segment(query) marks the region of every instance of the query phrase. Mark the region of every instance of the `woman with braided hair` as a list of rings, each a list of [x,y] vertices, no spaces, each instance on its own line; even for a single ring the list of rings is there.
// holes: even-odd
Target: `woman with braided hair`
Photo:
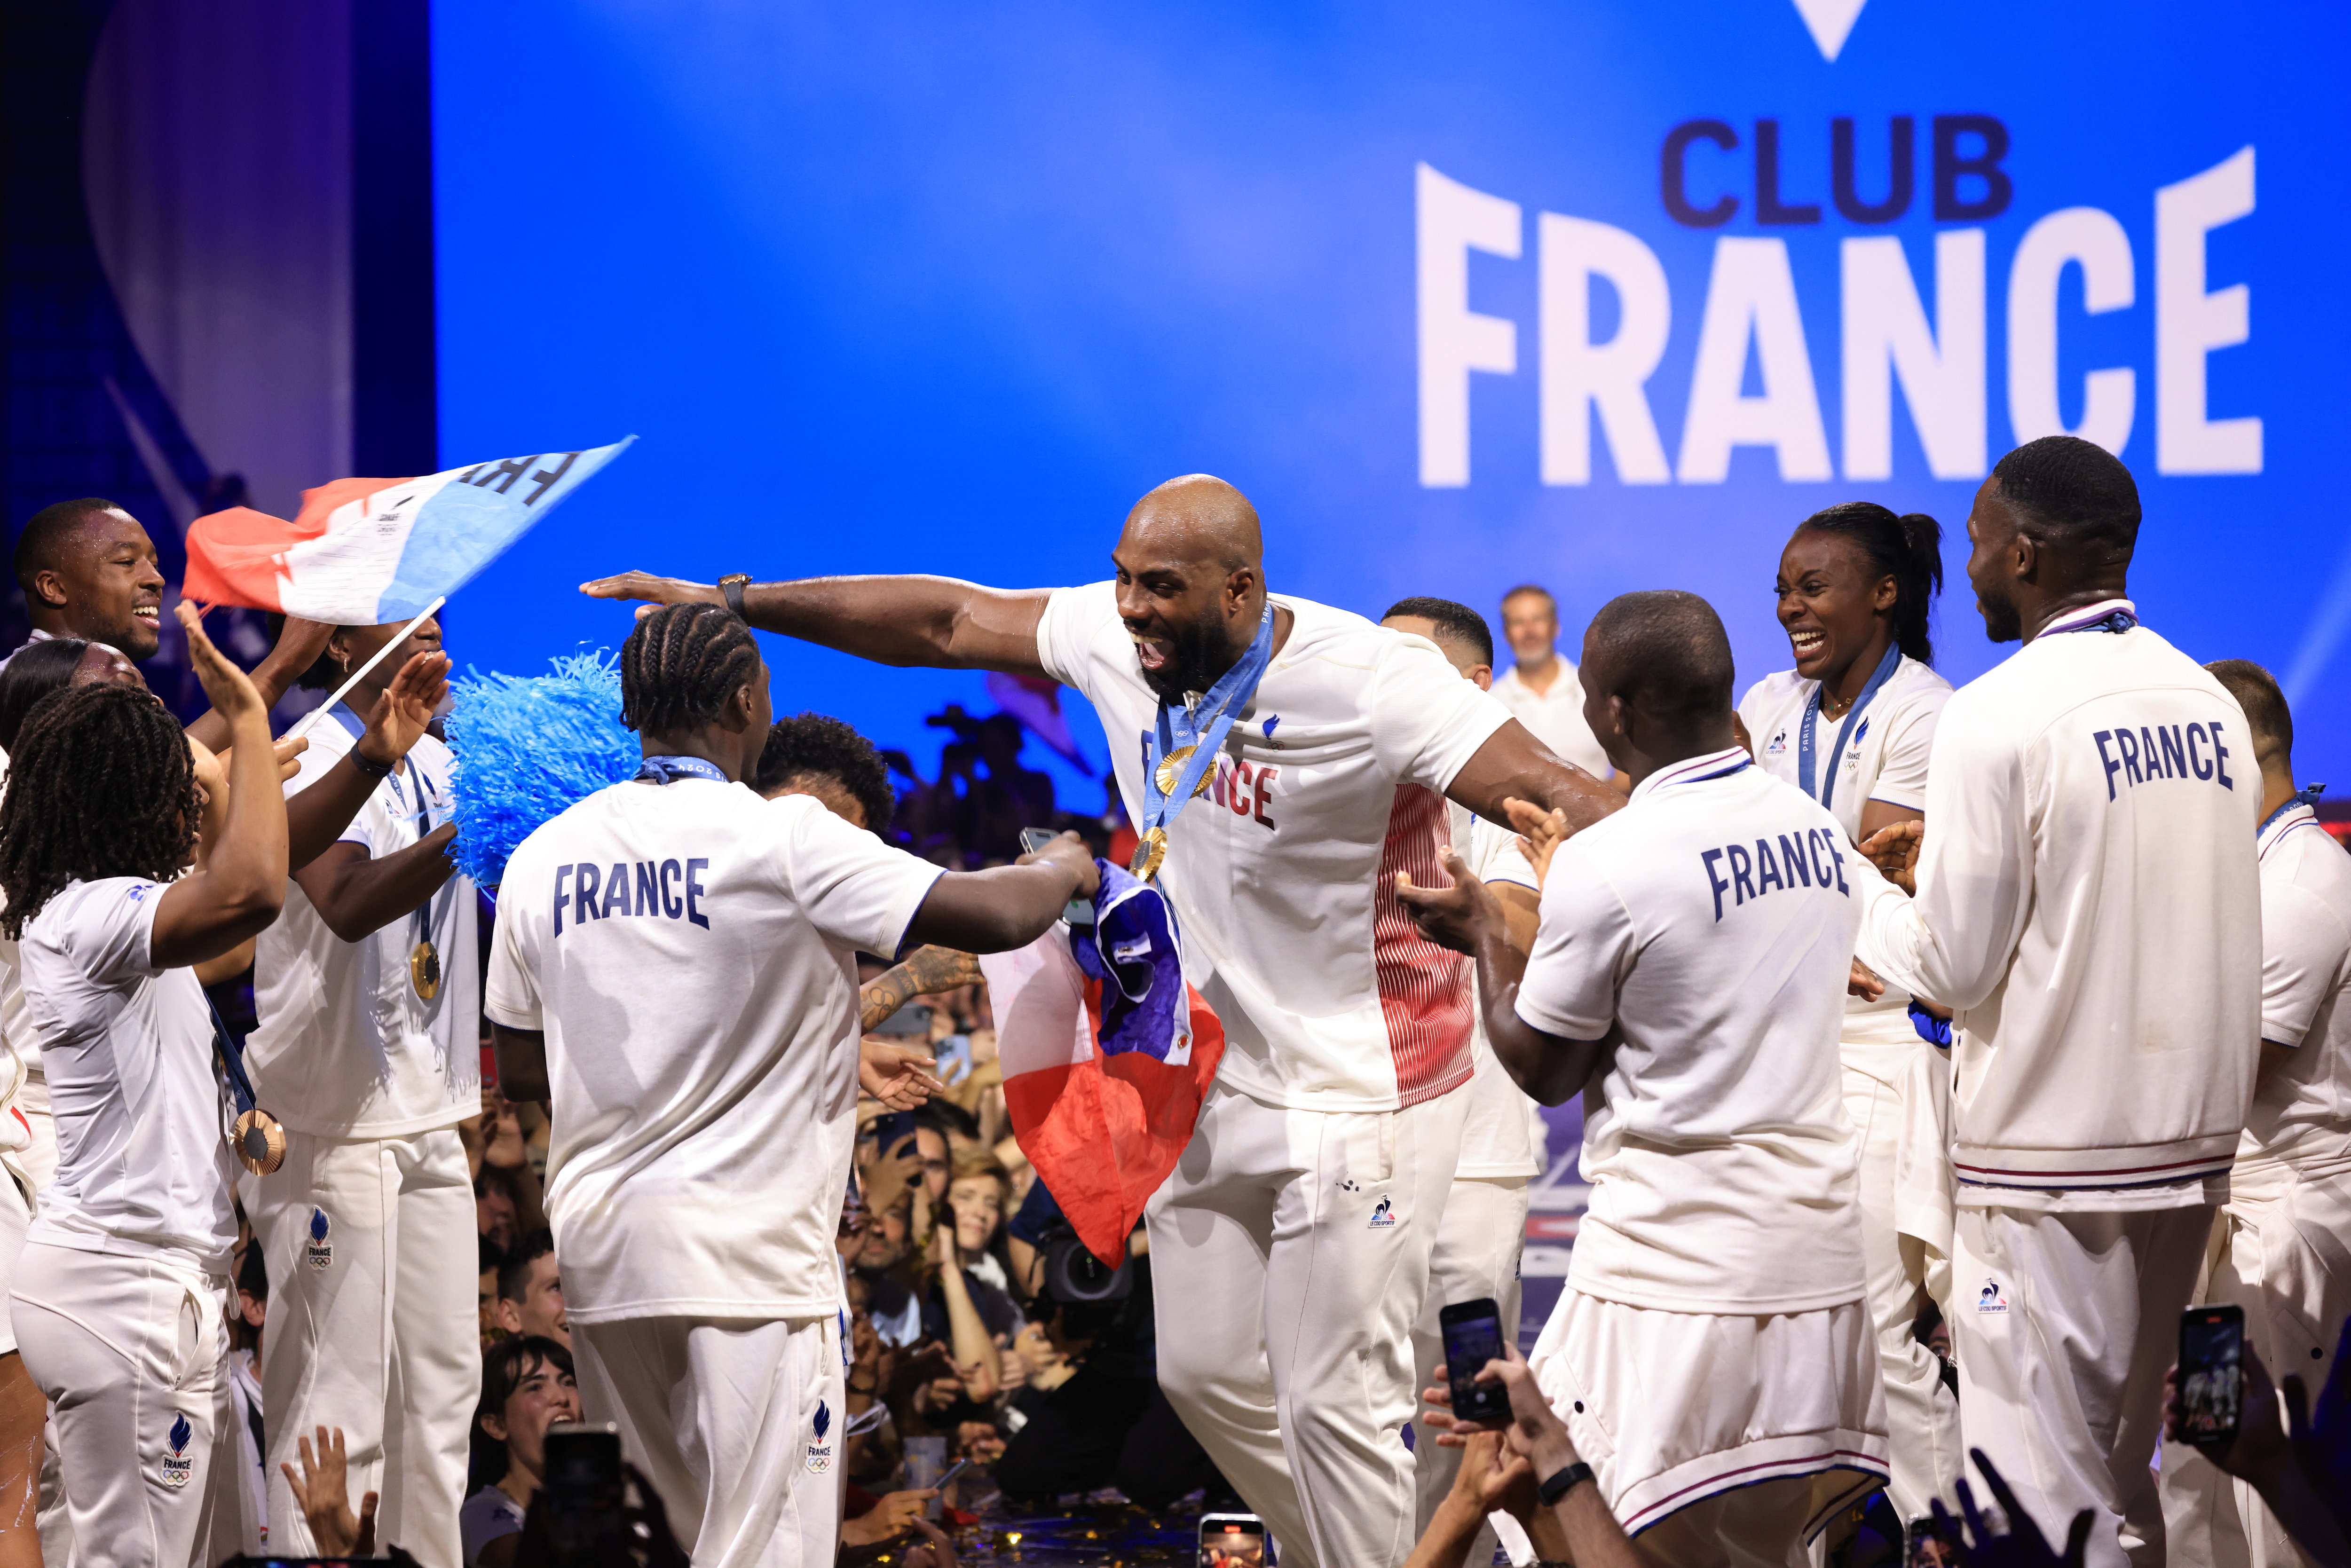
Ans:
[[[1924,820],[1928,759],[1939,716],[1953,689],[1933,668],[1928,617],[1942,580],[1939,525],[1925,514],[1900,516],[1876,503],[1852,502],[1825,507],[1799,525],[1783,551],[1775,585],[1778,618],[1790,637],[1795,667],[1758,681],[1738,706],[1761,767],[1826,807],[1855,844],[1894,823]],[[1958,1406],[1939,1360],[1913,1332],[1925,1303],[1948,1291],[1955,1197],[1945,1138],[1950,1117],[1949,1061],[1915,1025],[1911,997],[1857,966],[1839,1041],[1847,1115],[1857,1131],[1863,1245],[1889,1426],[1890,1498],[1905,1522],[1922,1517],[1959,1476],[1962,1458]]]
[[[43,1040],[60,1147],[59,1166],[12,1272],[12,1312],[26,1370],[54,1406],[68,1514],[79,1555],[92,1563],[170,1565],[213,1562],[240,1546],[236,1465],[212,1462],[214,1439],[234,1433],[222,1301],[235,1229],[209,1009],[192,968],[255,936],[277,915],[287,878],[286,820],[266,707],[251,682],[212,646],[193,607],[179,610],[195,671],[233,736],[222,803],[218,771],[201,783],[196,757],[175,719],[151,694],[113,683],[68,687],[43,699],[25,719],[0,806],[0,933],[19,941],[28,1009]],[[201,860],[196,837],[209,802],[219,814]]]

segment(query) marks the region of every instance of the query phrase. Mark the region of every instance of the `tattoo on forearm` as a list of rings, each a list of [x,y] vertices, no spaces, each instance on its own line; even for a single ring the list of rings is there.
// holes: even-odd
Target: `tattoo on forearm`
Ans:
[[[977,982],[981,977],[976,956],[938,946],[926,946],[862,988],[861,991],[861,1029],[871,1030],[918,996],[930,995]]]

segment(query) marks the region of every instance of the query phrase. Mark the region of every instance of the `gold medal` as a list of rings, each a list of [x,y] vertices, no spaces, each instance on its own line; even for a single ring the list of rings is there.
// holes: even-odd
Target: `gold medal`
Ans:
[[[419,997],[427,1001],[435,999],[442,982],[442,972],[436,948],[430,940],[418,942],[410,956],[409,964],[413,986]]]
[[[1167,840],[1164,828],[1153,827],[1143,835],[1130,867],[1132,873],[1145,882],[1153,881],[1163,863],[1167,851]]]
[[[257,1106],[242,1113],[235,1122],[230,1136],[231,1148],[241,1165],[255,1174],[264,1176],[276,1172],[284,1163],[288,1144],[282,1126],[270,1113]]]
[[[1185,746],[1166,754],[1158,765],[1155,773],[1155,780],[1163,796],[1174,794],[1180,782],[1183,769],[1196,750],[1196,746]],[[1212,770],[1204,771],[1193,792],[1195,798],[1206,793],[1209,787]]]

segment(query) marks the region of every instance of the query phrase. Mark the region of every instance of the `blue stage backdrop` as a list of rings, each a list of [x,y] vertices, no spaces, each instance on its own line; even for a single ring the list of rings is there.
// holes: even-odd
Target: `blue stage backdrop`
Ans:
[[[1233,480],[1262,512],[1273,585],[1374,615],[1397,596],[1436,592],[1486,611],[1516,581],[1551,584],[1574,642],[1591,611],[1619,591],[1678,586],[1709,597],[1733,630],[1742,684],[1791,662],[1770,591],[1780,547],[1805,514],[1852,497],[1933,513],[1948,533],[1938,662],[1958,682],[1996,662],[1964,580],[1964,517],[1988,465],[2021,439],[2067,429],[2118,451],[2137,476],[2147,513],[2133,581],[2145,620],[2198,658],[2252,656],[2276,670],[2297,704],[2304,777],[2351,774],[2351,550],[2344,526],[2346,201],[2333,112],[2351,14],[2315,3],[2236,10],[2172,0],[1942,7],[1911,0],[1572,0],[1559,4],[817,5],[798,0],[518,0],[434,13],[442,454],[445,463],[643,437],[636,449],[463,596],[458,657],[513,672],[625,634],[627,612],[572,594],[582,578],[632,566],[696,577],[928,570],[1013,586],[1098,579],[1124,510],[1155,481],[1202,469]],[[977,675],[883,671],[797,646],[771,645],[779,708],[830,708],[893,744],[921,744],[920,714],[954,696],[986,708]]]

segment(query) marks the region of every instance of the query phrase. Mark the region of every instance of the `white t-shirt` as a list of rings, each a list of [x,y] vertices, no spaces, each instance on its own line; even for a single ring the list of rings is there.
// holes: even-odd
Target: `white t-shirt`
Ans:
[[[152,929],[163,886],[145,879],[123,877],[71,884],[45,905],[26,928],[19,946],[31,1017],[42,1033],[59,1151],[57,1171],[27,1232],[27,1241],[120,1255],[156,1257],[210,1274],[225,1274],[236,1234],[231,1195],[236,1171],[225,1138],[210,1011],[192,967],[155,968],[151,958]]]
[[[2351,1157],[2351,859],[2323,828],[2310,806],[2296,803],[2262,828],[2258,843],[2262,900],[2262,1038],[2294,1049],[2294,1055],[2257,1092],[2250,1108],[2237,1157],[2335,1166]]]
[[[941,871],[844,822],[810,796],[763,800],[746,786],[688,777],[665,785],[626,781],[595,793],[535,831],[515,851],[499,893],[486,1010],[507,1028],[544,1030],[553,1117],[546,1189],[571,1320],[590,1323],[664,1315],[772,1319],[832,1314],[841,1300],[835,1234],[850,1167],[857,1082],[856,952],[892,955]]]
[[[1496,677],[1491,692],[1524,727],[1556,755],[1605,781],[1614,772],[1604,750],[1592,732],[1583,712],[1583,697],[1576,666],[1561,654],[1558,672],[1548,689],[1539,694],[1522,679],[1516,664]]]
[[[289,883],[282,915],[256,941],[255,991],[258,1026],[247,1040],[247,1059],[261,1103],[292,1130],[335,1137],[387,1138],[455,1125],[480,1112],[478,922],[472,883],[454,873],[418,915],[403,915],[357,943],[337,938],[297,883]],[[452,753],[428,734],[420,738],[398,771],[380,783],[340,838],[379,860],[409,847],[451,818]],[[332,716],[313,727],[298,775],[286,786],[289,798],[323,779],[357,742]],[[421,997],[412,977],[411,956],[422,936],[429,937],[439,956],[441,981],[434,999]]]
[[[1492,1179],[1540,1176],[1547,1136],[1539,1104],[1520,1089],[1496,1057],[1484,1027],[1482,1004],[1473,1018],[1473,1074],[1456,1175],[1458,1179]],[[1453,841],[1466,845],[1462,854],[1472,873],[1487,883],[1510,883],[1537,892],[1536,877],[1514,831],[1457,805],[1451,808]]]
[[[1863,807],[1872,799],[1911,810],[1924,810],[1928,761],[1938,720],[1953,690],[1947,680],[1927,665],[1901,655],[1893,674],[1860,710],[1830,721],[1813,711],[1815,772],[1813,790],[1857,844]],[[1801,751],[1806,716],[1819,684],[1786,670],[1768,675],[1749,689],[1737,710],[1754,747],[1756,761],[1771,776],[1802,789]],[[1907,1014],[1911,993],[1891,983],[1875,1002],[1848,995],[1844,1040],[1856,1045],[1913,1045],[1919,1040]]]
[[[38,1033],[32,1027],[23,994],[17,944],[0,936],[0,1051],[5,1051],[10,1062],[1,1064],[13,1082],[6,1102],[8,1112],[0,1121],[0,1153],[14,1153],[30,1145],[31,1131],[22,1113],[14,1107],[15,1097],[27,1081],[42,1076]],[[8,764],[5,751],[0,751],[0,789],[5,789]]]
[[[2070,613],[1947,702],[1934,747],[1915,900],[1869,872],[1859,956],[1883,977],[1955,1008],[1953,1164],[1962,1206],[2112,1210],[2192,1206],[2210,1201],[2202,1179],[2225,1175],[2238,1147],[2259,1055],[2262,920],[2255,844],[2262,788],[2239,704],[2210,674],[2144,625],[2118,632],[2093,629],[2129,603],[2109,600]]]
[[[1859,860],[1834,817],[1730,749],[1685,760],[1641,781],[1626,808],[1573,836],[1554,854],[1541,898],[1541,928],[1517,998],[1519,1016],[1545,1032],[1589,1041],[1623,1030],[1604,1075],[1587,1093],[1583,1172],[1593,1186],[1570,1269],[1577,1291],[1645,1309],[1731,1314],[1805,1312],[1860,1299],[1864,1292],[1855,1143],[1844,1109],[1837,1038],[1859,907],[1853,871]]]
[[[1421,937],[1392,890],[1396,871],[1435,886],[1450,827],[1443,791],[1510,713],[1458,674],[1434,643],[1317,603],[1273,595],[1296,619],[1248,706],[1229,731],[1207,793],[1189,802],[1169,827],[1169,852],[1160,880],[1181,920],[1187,977],[1217,1012],[1228,1041],[1218,1081],[1269,1105],[1330,1112],[1383,1111],[1436,1097],[1470,1080],[1474,978],[1468,960]],[[1084,693],[1104,723],[1123,797],[1140,816],[1146,745],[1158,708],[1116,610],[1114,583],[1055,590],[1037,631],[1041,664],[1050,674]]]

